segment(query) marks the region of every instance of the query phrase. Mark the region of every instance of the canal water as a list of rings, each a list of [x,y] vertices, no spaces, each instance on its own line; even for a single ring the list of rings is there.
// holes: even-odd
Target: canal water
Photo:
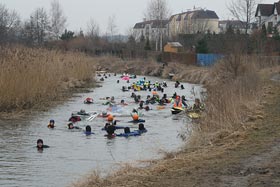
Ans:
[[[146,119],[145,126],[148,132],[137,137],[117,137],[113,139],[108,139],[104,136],[105,132],[100,129],[106,124],[106,119],[98,117],[91,121],[82,121],[75,124],[84,129],[86,125],[90,125],[94,134],[90,136],[85,136],[81,130],[67,130],[68,120],[72,112],[82,110],[100,112],[105,111],[108,107],[101,104],[105,101],[99,99],[101,98],[114,96],[118,104],[123,98],[128,105],[118,109],[116,119],[119,120],[118,125],[123,126],[127,126],[134,130],[138,126],[127,122],[132,120],[129,115],[133,108],[139,107],[130,96],[133,91],[125,92],[121,91],[122,86],[129,86],[125,81],[121,80],[119,76],[112,75],[100,84],[103,86],[91,90],[91,92],[77,94],[69,101],[52,109],[47,112],[34,113],[32,118],[17,120],[0,120],[0,186],[7,187],[30,187],[38,186],[42,187],[63,186],[67,186],[95,169],[103,175],[105,175],[117,169],[125,163],[137,163],[137,161],[159,158],[163,156],[163,152],[175,151],[179,149],[184,143],[179,135],[186,132],[190,127],[190,120],[183,115],[172,115],[170,110],[173,105],[167,105],[165,109],[158,110],[156,105],[149,105],[153,109],[149,111],[143,111],[144,116],[140,118]],[[185,89],[174,88],[174,82],[166,80],[168,87],[163,90],[168,96],[172,96],[175,91],[180,95],[185,95],[191,105],[195,97],[200,97],[199,94],[202,88],[198,85],[183,83]],[[36,142],[38,138],[42,138],[45,144],[51,147],[39,153],[36,148]],[[134,92],[145,100],[147,96],[152,94],[148,91]],[[84,99],[91,96],[94,100],[94,104],[88,105],[83,103]],[[56,127],[48,130],[47,125],[50,119],[54,119]],[[164,80],[153,77],[145,77],[152,82],[163,82]],[[131,79],[130,83],[144,77],[138,77],[135,79]],[[122,133],[124,130],[117,130],[116,133]],[[120,79],[120,83],[116,82]],[[164,95],[160,92],[160,96]]]

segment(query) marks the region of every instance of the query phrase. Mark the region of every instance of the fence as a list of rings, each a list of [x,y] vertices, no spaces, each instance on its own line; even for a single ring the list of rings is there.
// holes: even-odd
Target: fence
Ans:
[[[164,52],[161,57],[162,62],[176,62],[187,65],[196,65],[196,54],[192,53],[176,53]]]
[[[210,66],[217,62],[219,60],[225,56],[218,54],[197,54],[197,65],[202,66]]]

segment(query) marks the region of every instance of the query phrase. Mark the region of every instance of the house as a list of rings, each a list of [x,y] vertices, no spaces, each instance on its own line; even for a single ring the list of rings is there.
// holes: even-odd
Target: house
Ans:
[[[164,52],[176,53],[181,52],[182,52],[183,48],[183,46],[178,42],[168,42],[164,47]]]
[[[246,31],[246,22],[244,22],[237,20],[221,20],[223,21],[219,21],[219,32],[222,33],[226,33],[227,30],[231,27],[236,34],[236,32],[245,33]]]
[[[150,41],[155,41],[157,38],[158,37],[162,35],[163,37],[164,38],[168,36],[168,20],[153,20],[145,21],[145,20],[142,22],[136,23],[134,27],[133,28],[133,35],[136,41],[139,42],[144,36],[144,40],[145,39],[149,38]]]
[[[272,4],[258,4],[255,16],[257,20],[258,28],[261,29],[264,24],[268,30],[268,28],[272,29],[275,27],[279,29],[280,23],[280,1],[279,1]]]
[[[200,32],[203,33],[209,32],[212,33],[218,33],[219,31],[218,25],[219,23],[219,18],[215,12],[210,10],[198,9],[194,10],[185,12],[178,14],[173,15],[170,17],[168,26],[169,28],[169,38],[171,38],[175,37],[180,34],[192,34]]]

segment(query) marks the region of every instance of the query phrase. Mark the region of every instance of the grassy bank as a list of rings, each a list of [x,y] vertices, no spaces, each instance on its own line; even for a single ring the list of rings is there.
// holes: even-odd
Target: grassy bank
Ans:
[[[274,126],[279,120],[279,116],[270,126],[266,123],[271,119],[267,116],[269,108],[276,107],[274,102],[269,106],[265,103],[273,101],[273,98],[268,98],[273,86],[265,86],[265,83],[269,83],[269,77],[274,72],[280,72],[279,65],[267,63],[262,61],[256,57],[245,57],[237,55],[232,55],[220,63],[209,69],[194,67],[187,67],[177,64],[171,64],[163,68],[158,65],[151,67],[150,76],[154,72],[159,73],[159,76],[165,77],[170,72],[175,73],[174,79],[188,81],[196,83],[204,83],[208,91],[208,96],[206,102],[206,110],[203,114],[201,119],[194,125],[193,131],[185,150],[178,153],[168,153],[164,159],[156,161],[150,161],[151,165],[143,169],[127,166],[117,172],[110,175],[105,178],[100,177],[97,172],[74,184],[75,187],[110,186],[209,186],[209,184],[216,184],[223,185],[222,180],[216,181],[219,177],[220,170],[225,169],[228,163],[233,165],[249,155],[253,155],[256,151],[255,147],[265,147],[268,142],[264,141],[260,146],[256,140],[256,144],[252,144],[254,140],[255,136],[262,136],[262,140],[277,136],[277,134],[272,136]],[[261,135],[255,135],[254,132],[260,129],[264,130],[257,132]],[[273,116],[277,116],[277,110],[274,110]],[[150,68],[143,67],[145,72]],[[265,134],[269,128],[271,133]],[[207,184],[208,179],[214,180]],[[127,67],[133,67],[128,62]],[[248,152],[245,151],[249,145]],[[231,154],[236,156],[230,158]],[[277,89],[273,91],[277,93]]]
[[[208,95],[206,102],[207,109],[199,124],[196,125],[192,134],[191,145],[212,144],[212,141],[216,141],[216,137],[224,137],[241,128],[245,128],[244,123],[250,119],[248,118],[262,118],[262,113],[257,110],[258,109],[262,92],[263,83],[259,73],[260,70],[257,65],[259,63],[256,61],[247,62],[247,58],[239,55],[232,55],[225,59],[211,68],[206,84]]]
[[[95,71],[95,59],[91,58],[79,53],[70,53],[58,51],[52,51],[44,49],[35,49],[18,46],[12,47],[0,47],[0,95],[0,112],[8,112],[16,110],[30,109],[35,106],[47,105],[49,101],[61,98],[71,88],[79,86],[92,79]]]

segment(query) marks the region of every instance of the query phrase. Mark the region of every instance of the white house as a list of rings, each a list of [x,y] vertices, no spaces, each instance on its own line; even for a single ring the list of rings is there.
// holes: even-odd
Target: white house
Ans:
[[[224,33],[231,27],[235,33],[238,31],[241,33],[245,33],[246,31],[246,22],[244,22],[237,20],[223,20],[219,21],[219,31],[220,33]]]
[[[279,30],[280,22],[280,1],[279,1],[272,4],[258,4],[255,16],[257,20],[258,27],[261,28],[263,24],[264,26],[265,24],[266,28],[270,27],[272,28],[277,27]]]
[[[150,41],[155,41],[157,38],[158,37],[162,35],[163,37],[163,38],[168,36],[168,20],[151,20],[149,21],[145,21],[137,23],[135,25],[133,29],[133,35],[135,38],[135,40],[139,42],[142,36],[143,37],[146,39],[149,38]]]
[[[218,25],[219,21],[219,18],[215,12],[210,10],[198,9],[199,10],[194,10],[185,12],[178,14],[172,15],[169,20],[169,37],[171,38],[175,37],[179,34],[192,34],[200,32],[203,33],[209,32],[212,33],[218,33],[219,31]]]

